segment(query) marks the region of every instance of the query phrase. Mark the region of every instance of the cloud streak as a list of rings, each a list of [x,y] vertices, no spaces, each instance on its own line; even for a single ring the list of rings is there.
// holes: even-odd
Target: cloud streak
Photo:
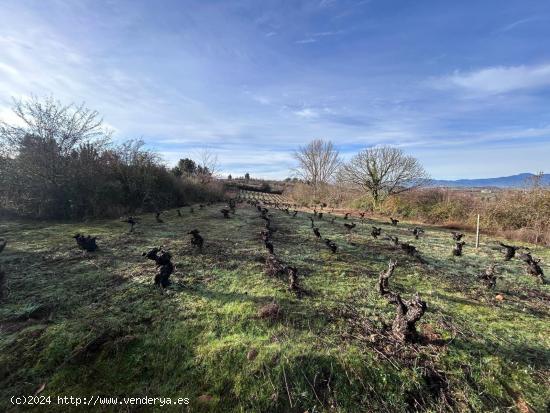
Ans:
[[[495,94],[526,90],[541,89],[545,89],[550,87],[550,63],[531,66],[524,65],[514,66],[500,66],[484,68],[479,70],[465,73],[457,71],[451,75],[444,78],[438,81],[437,85],[443,87],[453,87],[471,92],[485,94]]]
[[[500,29],[496,30],[496,33],[502,33],[510,31],[514,29],[519,26],[524,25],[524,24],[539,20],[539,18],[535,17],[528,17],[530,18],[526,18],[518,20],[506,25]]]

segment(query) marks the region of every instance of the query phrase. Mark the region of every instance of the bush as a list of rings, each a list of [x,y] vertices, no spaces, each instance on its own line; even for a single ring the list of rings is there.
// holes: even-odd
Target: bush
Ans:
[[[0,209],[3,215],[14,213],[19,215],[40,218],[78,219],[113,216],[140,211],[148,211],[180,206],[185,203],[223,198],[223,187],[212,182],[202,182],[175,175],[167,169],[156,154],[143,148],[143,142],[130,140],[116,147],[109,143],[109,134],[102,127],[97,113],[80,106],[65,106],[51,99],[40,101],[32,98],[29,102],[16,102],[15,112],[26,119],[32,119],[23,126],[0,123]]]
[[[387,199],[381,208],[385,214],[399,217],[416,219],[429,223],[443,225],[448,227],[470,229],[475,225],[478,213],[481,217],[481,226],[484,231],[502,235],[519,240],[550,245],[550,190],[543,188],[531,188],[524,190],[515,190],[499,191],[488,197],[478,191],[435,189],[427,189],[417,190]]]
[[[484,192],[477,190],[457,190],[438,188],[429,188],[419,189],[389,197],[379,206],[379,212],[387,216],[416,220],[455,229],[471,230],[475,228],[478,213],[481,218],[481,227],[483,232],[501,235],[522,241],[550,245],[550,188],[536,186],[520,190],[498,190],[491,192]],[[301,205],[313,205],[324,202],[332,206],[345,206],[361,210],[372,211],[372,201],[369,196],[331,185],[316,191],[312,186],[302,183],[296,183],[285,194]]]
[[[298,204],[303,206],[312,205],[318,205],[325,203],[333,207],[339,207],[348,206],[360,196],[360,193],[354,190],[344,189],[336,185],[329,185],[327,184],[319,185],[317,189],[313,186],[302,182],[298,182],[285,190],[284,194]]]

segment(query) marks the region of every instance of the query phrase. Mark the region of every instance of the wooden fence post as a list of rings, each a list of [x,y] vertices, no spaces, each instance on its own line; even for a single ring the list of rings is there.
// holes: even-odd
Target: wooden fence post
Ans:
[[[478,214],[477,217],[476,238],[476,243],[475,248],[477,249],[479,248],[479,244],[480,228],[480,214]]]

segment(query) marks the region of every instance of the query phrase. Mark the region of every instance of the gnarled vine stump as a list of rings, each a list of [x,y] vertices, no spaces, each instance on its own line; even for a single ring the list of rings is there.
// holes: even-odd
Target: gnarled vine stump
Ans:
[[[402,300],[398,293],[395,298],[397,313],[392,325],[392,332],[394,337],[401,342],[414,342],[418,337],[418,333],[416,329],[416,324],[424,314],[427,308],[426,303],[420,299],[418,292],[411,300],[407,301]]]

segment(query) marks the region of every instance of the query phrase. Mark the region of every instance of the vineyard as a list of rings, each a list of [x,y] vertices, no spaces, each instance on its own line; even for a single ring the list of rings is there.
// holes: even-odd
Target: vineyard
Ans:
[[[281,204],[290,204],[291,202],[289,199],[282,195],[277,194],[273,194],[261,192],[257,192],[244,190],[240,190],[237,197],[245,201],[255,201],[264,203]]]
[[[505,411],[546,411],[550,394],[549,287],[527,273],[525,263],[516,257],[507,261],[498,240],[483,238],[478,251],[473,246],[473,234],[465,234],[461,257],[453,254],[455,243],[449,230],[373,219],[354,212],[344,216],[321,210],[297,212],[280,196],[242,191],[234,204],[200,205],[134,217],[136,224],[114,220],[74,223],[0,222],[0,228],[8,243],[0,258],[7,276],[3,303],[0,309],[0,399],[3,404],[12,394],[189,397],[188,411],[341,412],[372,411]],[[417,337],[397,339],[392,329],[396,319],[396,296],[411,304],[416,294],[427,307],[415,325]],[[170,254],[173,271],[165,288],[154,284],[157,265],[142,254],[158,246]],[[90,253],[79,248],[72,236],[77,233],[96,236],[97,250]],[[545,274],[549,274],[550,250],[532,246],[529,253],[541,260]],[[479,276],[494,263],[498,276],[492,288]],[[380,282],[391,261],[396,263],[381,294]],[[417,254],[410,255],[398,245],[414,245]],[[183,411],[181,407],[164,407],[162,411]],[[325,239],[334,243],[334,253]],[[2,411],[13,408],[4,403]]]

